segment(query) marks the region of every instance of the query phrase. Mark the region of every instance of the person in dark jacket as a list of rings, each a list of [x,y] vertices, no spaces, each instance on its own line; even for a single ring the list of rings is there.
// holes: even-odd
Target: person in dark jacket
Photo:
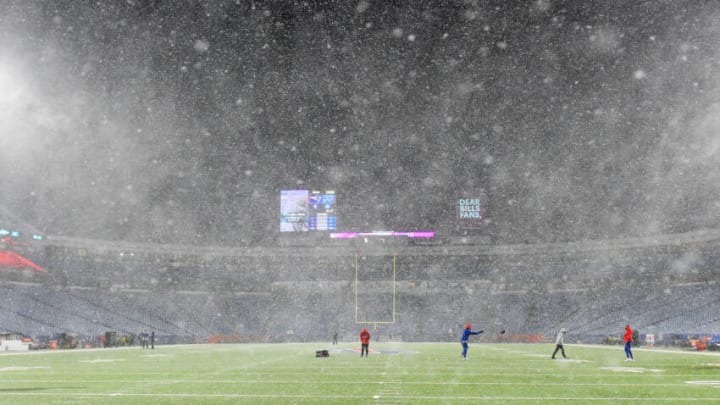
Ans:
[[[483,330],[477,331],[471,331],[471,324],[466,324],[461,337],[460,341],[463,349],[462,352],[462,356],[464,360],[467,360],[468,344],[468,340],[469,336],[473,335],[477,335],[483,333]]]

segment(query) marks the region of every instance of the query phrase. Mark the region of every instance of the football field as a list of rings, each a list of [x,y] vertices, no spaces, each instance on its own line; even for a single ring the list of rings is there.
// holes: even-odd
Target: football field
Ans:
[[[249,344],[161,346],[151,351],[139,348],[74,350],[0,354],[0,404],[178,404],[235,404],[239,403],[296,404],[347,404],[564,403],[720,403],[720,356],[714,354],[635,348],[636,362],[625,362],[622,346],[598,346],[566,345],[567,359],[550,360],[554,344],[471,344],[467,362],[460,359],[460,343],[372,343],[370,357],[360,358],[357,343],[337,344]],[[315,350],[328,349],[331,357],[315,358]]]

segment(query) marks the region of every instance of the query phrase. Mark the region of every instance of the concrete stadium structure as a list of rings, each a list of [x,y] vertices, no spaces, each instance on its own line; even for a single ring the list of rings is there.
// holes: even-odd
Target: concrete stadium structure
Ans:
[[[203,341],[215,335],[238,341],[326,341],[337,331],[342,338],[354,340],[360,327],[370,325],[380,338],[410,341],[455,341],[462,325],[469,321],[489,333],[506,328],[504,339],[549,338],[561,327],[567,328],[571,339],[598,342],[608,335],[620,335],[624,324],[659,337],[675,333],[720,334],[720,298],[717,294],[720,231],[699,231],[690,233],[647,238],[558,244],[496,245],[471,237],[415,243],[404,238],[363,240],[286,241],[275,246],[231,248],[153,245],[51,237],[24,253],[47,270],[47,274],[30,270],[0,271],[0,327],[30,336],[48,335],[60,332],[92,336],[115,330],[120,334],[152,330],[167,341]]]

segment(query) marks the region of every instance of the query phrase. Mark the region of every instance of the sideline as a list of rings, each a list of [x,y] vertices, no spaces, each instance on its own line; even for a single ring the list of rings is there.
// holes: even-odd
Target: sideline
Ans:
[[[465,395],[461,396],[399,395],[376,396],[360,395],[310,395],[294,394],[290,395],[282,394],[215,394],[171,393],[74,393],[70,392],[64,393],[34,392],[1,392],[0,397],[39,397],[102,398],[147,398],[226,399],[249,399],[316,400],[320,401],[327,400],[401,400],[422,400],[445,401],[469,400],[484,401],[538,401],[545,402],[549,401],[566,402],[582,401],[595,402],[623,401],[662,402],[682,402],[715,401],[715,398],[701,397],[614,397],[610,398],[558,396],[554,397],[546,396],[495,396],[485,395],[469,396]]]

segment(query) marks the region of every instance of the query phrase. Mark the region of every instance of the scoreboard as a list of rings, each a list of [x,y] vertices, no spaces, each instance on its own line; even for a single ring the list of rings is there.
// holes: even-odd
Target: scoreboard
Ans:
[[[315,191],[310,191],[308,198],[308,229],[321,231],[328,230],[336,230],[335,195],[334,191],[330,190],[325,192]]]

